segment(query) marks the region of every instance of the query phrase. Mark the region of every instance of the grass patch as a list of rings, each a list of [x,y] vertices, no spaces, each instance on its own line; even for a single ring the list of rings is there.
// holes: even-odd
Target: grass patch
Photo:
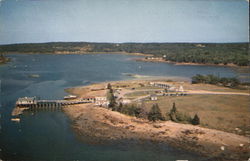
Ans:
[[[240,128],[241,130],[240,134],[244,135],[250,131],[250,127],[249,125],[250,119],[249,100],[248,96],[226,95],[190,95],[186,96],[178,96],[180,97],[166,96],[159,97],[157,102],[163,114],[165,114],[170,111],[174,102],[176,103],[176,106],[179,111],[189,114],[192,118],[197,112],[201,120],[201,126],[215,129],[224,130],[224,131],[238,133],[234,128]],[[146,110],[149,110],[153,103],[156,103],[156,101],[145,101]]]

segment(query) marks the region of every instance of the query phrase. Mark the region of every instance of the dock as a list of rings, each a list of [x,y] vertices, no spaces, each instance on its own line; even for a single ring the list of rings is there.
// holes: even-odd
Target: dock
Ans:
[[[12,116],[17,116],[23,113],[23,111],[33,109],[31,110],[38,109],[55,109],[60,108],[64,106],[77,104],[92,103],[90,100],[39,100],[35,97],[22,97],[24,98],[20,98],[16,101],[16,105],[12,112]]]

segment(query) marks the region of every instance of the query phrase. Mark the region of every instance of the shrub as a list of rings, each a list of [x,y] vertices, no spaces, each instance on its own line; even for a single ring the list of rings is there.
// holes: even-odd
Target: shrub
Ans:
[[[176,107],[174,102],[173,105],[172,109],[171,109],[169,114],[167,114],[167,115],[171,121],[177,122],[190,123],[192,120],[192,118],[187,114],[179,111],[178,112]]]
[[[187,114],[182,112],[177,111],[176,114],[176,118],[177,122],[190,123],[191,123],[192,119],[190,116],[190,115]]]
[[[236,78],[232,77],[233,78],[218,77],[220,76],[210,75],[212,74],[208,75],[202,75],[198,74],[192,77],[192,82],[193,84],[198,83],[204,83],[209,84],[222,85],[226,87],[238,87],[236,86],[240,85],[240,81]]]
[[[200,123],[200,119],[196,113],[194,117],[192,120],[192,124],[195,125],[199,125]]]
[[[114,110],[120,112],[124,114],[137,117],[141,118],[145,118],[145,115],[147,115],[145,111],[142,107],[139,107],[133,104],[125,105],[123,107],[123,105],[121,102],[118,107],[117,105],[114,109],[116,109]]]
[[[108,83],[107,88],[108,89],[110,89],[108,90],[112,89],[112,87],[110,83]]]
[[[158,105],[159,104],[153,104],[153,105],[149,113],[148,114],[148,120],[153,121],[160,120],[164,120],[164,117],[163,117],[160,109]]]

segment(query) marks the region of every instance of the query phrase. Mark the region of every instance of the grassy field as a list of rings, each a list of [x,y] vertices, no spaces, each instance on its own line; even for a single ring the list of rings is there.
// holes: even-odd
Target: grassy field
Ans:
[[[188,94],[187,96],[158,96],[158,101],[152,101],[148,100],[144,101],[147,110],[149,111],[154,103],[158,103],[161,110],[164,115],[170,111],[174,102],[176,103],[177,110],[181,112],[189,114],[192,118],[196,113],[200,118],[201,122],[200,126],[239,134],[244,135],[250,137],[250,124],[249,126],[250,118],[250,101],[249,96],[240,95],[236,95],[208,94],[200,94],[192,95]],[[118,91],[124,94],[123,96],[132,100],[139,97],[148,95],[156,93],[154,91],[162,90],[162,88],[154,87],[150,86],[149,83],[151,81],[143,80],[130,80],[132,81],[127,81],[111,82],[113,89],[124,89]],[[204,84],[191,84],[187,82],[167,82],[171,85],[173,85],[176,87],[183,86],[185,90],[190,91],[201,90],[205,91],[224,92],[232,92],[249,93],[249,90],[245,90],[233,89],[214,85]]]
[[[204,90],[208,91],[221,92],[233,92],[248,93],[250,92],[249,89],[249,87],[245,87],[245,89],[236,89],[224,87],[215,85],[205,84],[194,84],[186,83],[182,83],[183,86],[185,90]],[[178,85],[177,83],[174,84]],[[181,83],[178,84],[181,85]]]
[[[164,114],[165,114],[171,110],[174,101],[176,104],[177,110],[188,114],[193,116],[197,113],[201,120],[201,126],[231,132],[250,136],[250,124],[249,126],[250,118],[250,111],[249,107],[250,101],[248,96],[224,95],[189,95],[187,96],[165,96],[159,97],[157,101],[145,101],[145,105],[148,111],[154,103],[158,103],[159,106]]]

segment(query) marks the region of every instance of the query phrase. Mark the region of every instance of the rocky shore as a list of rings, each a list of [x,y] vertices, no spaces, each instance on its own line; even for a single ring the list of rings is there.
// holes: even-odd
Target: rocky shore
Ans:
[[[150,122],[146,120],[128,116],[100,107],[94,107],[90,104],[86,104],[84,105],[76,105],[65,108],[65,112],[72,121],[72,127],[82,141],[96,144],[108,141],[115,141],[133,139],[140,141],[150,141],[158,143],[165,143],[174,147],[207,156],[209,158],[224,161],[248,160],[250,149],[249,150],[250,143],[249,138],[230,133],[223,132],[221,131],[203,128],[197,126],[175,123],[170,121],[162,122],[164,121]]]

